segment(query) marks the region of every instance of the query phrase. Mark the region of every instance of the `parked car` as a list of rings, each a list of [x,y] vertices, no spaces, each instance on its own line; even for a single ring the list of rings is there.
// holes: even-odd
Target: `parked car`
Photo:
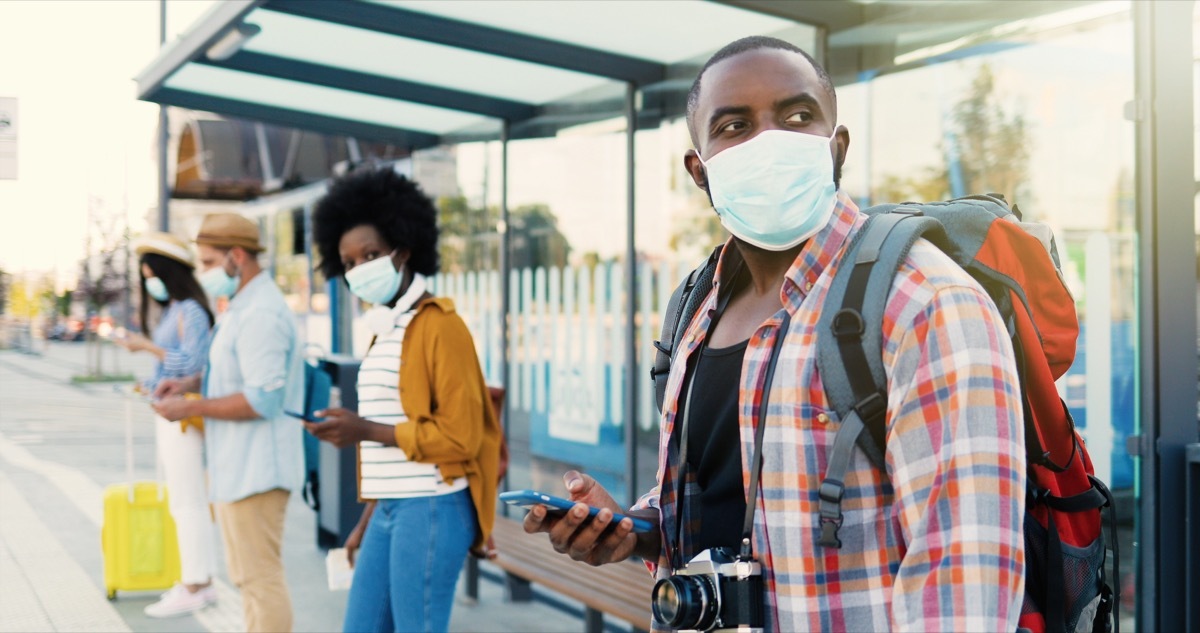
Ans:
[[[75,319],[64,321],[60,321],[53,325],[47,335],[48,340],[72,342],[80,342],[85,339],[83,323]]]

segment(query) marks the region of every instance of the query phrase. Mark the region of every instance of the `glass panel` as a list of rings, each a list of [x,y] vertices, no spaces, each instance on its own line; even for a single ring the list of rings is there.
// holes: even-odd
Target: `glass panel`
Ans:
[[[497,3],[491,0],[459,0],[455,2],[405,0],[401,2],[384,1],[380,3],[464,21],[668,64],[678,62],[713,50],[743,36],[775,32],[795,26],[795,22],[716,3],[693,0],[614,0],[599,2],[572,0],[549,3],[538,0]]]
[[[262,31],[247,42],[243,49],[389,77],[537,104],[544,103],[593,87],[605,80],[595,76],[467,50],[289,15],[257,8],[245,21],[262,26]]]
[[[297,323],[302,339],[308,344],[327,352],[330,348],[330,331],[328,315],[328,302],[325,294],[323,278],[312,269],[305,246],[305,221],[303,208],[282,209],[263,219],[269,226],[269,244],[267,258],[271,262],[273,276],[290,308],[297,318]]]
[[[350,120],[441,134],[478,124],[487,118],[450,110],[292,81],[208,66],[189,64],[182,68],[165,83],[166,87],[247,102],[331,116]]]
[[[439,213],[440,272],[434,283],[434,293],[455,299],[457,309],[471,331],[485,378],[490,385],[503,385],[502,306],[500,263],[501,235],[496,229],[501,215],[498,200],[486,202],[488,196],[468,196],[462,182],[467,179],[474,186],[481,179],[492,180],[491,163],[484,163],[478,158],[490,148],[499,148],[499,142],[437,147],[413,153],[413,178],[436,203]],[[499,187],[498,161],[494,181],[488,184]]]
[[[1194,156],[1194,179],[1196,183],[1196,194],[1194,198],[1194,214],[1196,231],[1197,259],[1197,273],[1200,278],[1200,3],[1194,3],[1193,38],[1193,86]],[[1200,427],[1200,392],[1197,396],[1197,420]],[[1200,319],[1198,319],[1197,343],[1200,348]],[[1197,304],[1197,309],[1200,313],[1200,289],[1198,289]],[[1197,382],[1200,383],[1200,375]]]
[[[563,492],[561,474],[570,468],[589,472],[622,502],[626,502],[625,415],[625,201],[625,134],[613,125],[565,131],[555,138],[515,141],[509,144],[509,229],[512,246],[512,268],[507,281],[511,295],[509,381],[509,418],[512,458],[509,487]]]
[[[1136,293],[1137,264],[1134,192],[1134,126],[1124,118],[1124,105],[1134,97],[1132,26],[1127,4],[1104,9],[1053,16],[981,34],[976,47],[959,50],[954,61],[880,70],[876,78],[839,89],[842,123],[851,126],[852,142],[846,170],[845,189],[860,202],[935,200],[973,193],[998,192],[1019,205],[1025,220],[1045,223],[1053,227],[1066,281],[1075,297],[1081,328],[1075,363],[1058,386],[1088,446],[1098,477],[1108,483],[1117,497],[1122,575],[1121,627],[1127,631],[1134,627],[1133,520],[1136,505],[1135,462],[1125,451],[1125,439],[1138,432]]]
[[[660,339],[663,317],[669,297],[680,281],[728,237],[704,192],[695,185],[683,166],[683,155],[692,145],[685,118],[675,118],[654,129],[640,130],[636,133],[637,200],[638,300],[637,336],[639,392],[638,457],[635,488],[643,493],[656,485],[660,419],[650,374],[655,357],[653,342]]]

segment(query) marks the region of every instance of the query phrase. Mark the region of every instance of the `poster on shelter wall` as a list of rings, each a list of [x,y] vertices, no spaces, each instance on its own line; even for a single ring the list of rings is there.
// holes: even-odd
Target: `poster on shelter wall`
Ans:
[[[17,180],[17,98],[0,97],[0,180]]]

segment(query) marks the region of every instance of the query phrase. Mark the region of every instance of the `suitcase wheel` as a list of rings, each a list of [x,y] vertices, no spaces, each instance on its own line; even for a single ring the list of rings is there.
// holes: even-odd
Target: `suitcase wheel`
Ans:
[[[116,598],[116,590],[114,589],[108,589],[107,592],[107,596],[106,596],[109,601],[114,601]]]

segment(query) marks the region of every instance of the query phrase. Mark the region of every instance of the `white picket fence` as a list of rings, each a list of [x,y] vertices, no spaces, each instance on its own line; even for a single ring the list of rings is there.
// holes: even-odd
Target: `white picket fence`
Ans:
[[[550,437],[586,444],[597,444],[601,425],[610,424],[619,427],[625,423],[626,286],[623,263],[615,262],[588,267],[530,268],[510,271],[509,282],[511,307],[509,321],[510,355],[508,366],[510,406],[516,411],[549,416]],[[481,364],[488,382],[498,383],[502,378],[500,272],[483,272],[440,274],[434,279],[433,292],[453,299],[475,338]],[[665,261],[654,265],[639,261],[637,272],[638,311],[635,319],[638,356],[638,423],[647,431],[659,423],[651,388],[652,342],[659,337],[660,315],[672,290],[686,271]]]

